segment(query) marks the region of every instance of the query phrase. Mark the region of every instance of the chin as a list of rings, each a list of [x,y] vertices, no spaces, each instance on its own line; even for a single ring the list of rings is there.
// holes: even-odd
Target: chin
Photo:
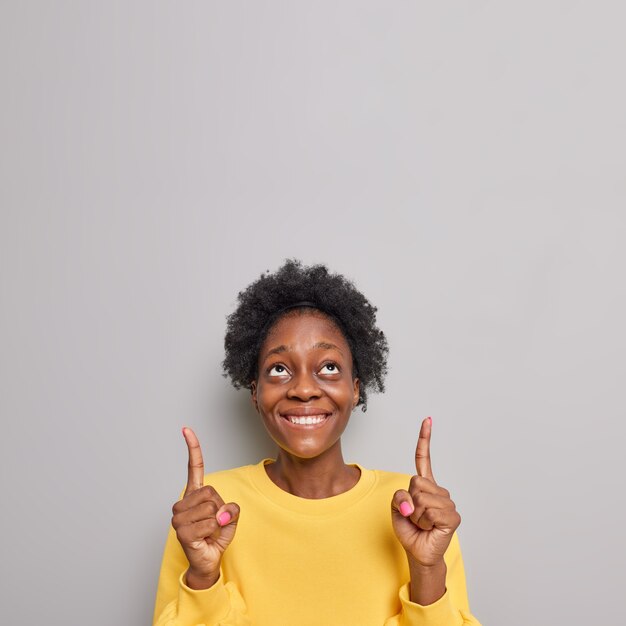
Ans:
[[[326,446],[321,446],[318,444],[307,445],[304,441],[301,445],[293,446],[285,445],[285,442],[281,442],[275,441],[281,450],[281,451],[291,456],[302,459],[313,459],[323,455],[334,447],[338,443]]]

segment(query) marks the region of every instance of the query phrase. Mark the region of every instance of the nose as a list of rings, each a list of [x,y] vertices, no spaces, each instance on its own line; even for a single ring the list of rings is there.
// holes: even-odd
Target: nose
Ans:
[[[287,397],[291,399],[297,399],[301,401],[306,402],[310,400],[321,396],[321,390],[314,376],[306,372],[301,372],[293,377],[290,386],[287,391]]]

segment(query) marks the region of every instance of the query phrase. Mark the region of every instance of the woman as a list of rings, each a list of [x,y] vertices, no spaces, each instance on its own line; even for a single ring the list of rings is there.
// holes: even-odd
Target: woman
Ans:
[[[263,275],[240,294],[238,308],[228,319],[223,368],[237,388],[250,388],[253,405],[278,448],[276,457],[255,465],[204,475],[201,447],[191,428],[182,429],[189,453],[188,480],[182,499],[175,504],[158,587],[154,624],[161,626],[213,625],[332,626],[452,626],[479,623],[469,612],[462,559],[455,531],[461,520],[447,490],[435,483],[430,462],[431,417],[421,423],[415,458],[416,476],[370,470],[343,462],[340,438],[356,405],[366,409],[367,391],[383,391],[388,348],[385,336],[376,326],[375,309],[344,276],[330,274],[324,266],[303,267],[298,261],[287,261],[276,273]]]

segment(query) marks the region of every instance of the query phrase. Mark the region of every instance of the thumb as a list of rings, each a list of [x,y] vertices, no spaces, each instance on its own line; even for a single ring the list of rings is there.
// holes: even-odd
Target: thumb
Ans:
[[[392,513],[395,515],[399,515],[404,518],[408,517],[413,513],[414,509],[412,498],[408,491],[401,489],[395,492],[391,502]]]
[[[231,502],[221,506],[216,513],[216,519],[221,528],[222,527],[232,525],[236,526],[240,513],[240,507],[235,503]]]
[[[219,526],[216,541],[224,551],[229,546],[235,535],[240,514],[240,507],[235,503],[231,502],[223,505],[216,511],[216,520]]]

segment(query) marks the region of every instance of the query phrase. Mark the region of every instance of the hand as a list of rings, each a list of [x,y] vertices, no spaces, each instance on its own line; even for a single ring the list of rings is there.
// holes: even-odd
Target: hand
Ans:
[[[234,537],[240,510],[238,505],[234,503],[225,504],[221,497],[213,487],[204,485],[204,469],[202,453],[199,442],[194,432],[188,428],[183,428],[183,433],[188,449],[189,457],[187,486],[182,499],[173,506],[172,526],[189,562],[189,567],[186,577],[187,585],[194,589],[207,589],[218,580],[222,555]]]
[[[426,418],[422,423],[417,444],[415,456],[416,475],[411,478],[408,491],[399,489],[394,495],[392,502],[392,521],[394,530],[399,541],[406,551],[410,566],[424,569],[444,566],[443,556],[461,519],[447,490],[437,485],[433,476],[430,458],[430,445],[432,422],[431,418]]]

